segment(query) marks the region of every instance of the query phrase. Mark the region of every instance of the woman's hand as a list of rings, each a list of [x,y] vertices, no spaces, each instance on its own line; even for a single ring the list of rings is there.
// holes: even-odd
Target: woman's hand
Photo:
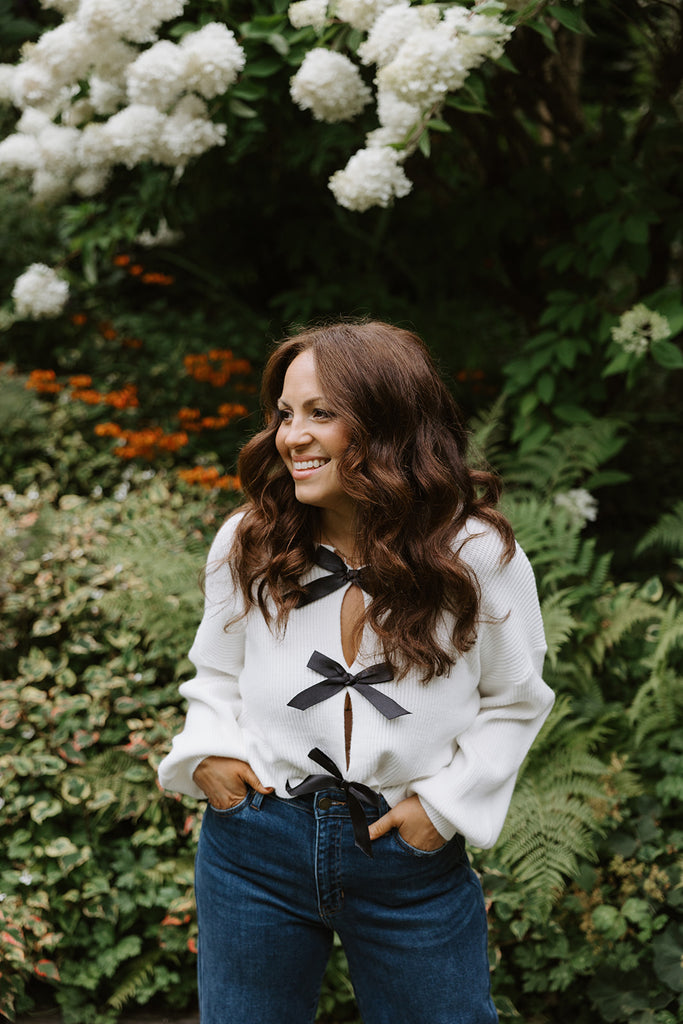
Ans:
[[[193,780],[202,790],[213,807],[219,810],[227,810],[243,800],[249,787],[265,795],[273,792],[273,787],[264,787],[247,762],[233,758],[209,756],[198,765],[193,774]]]
[[[427,852],[436,850],[445,844],[446,840],[437,832],[423,808],[418,797],[414,795],[399,802],[387,813],[369,826],[369,832],[371,841],[388,832],[393,828],[397,828],[402,838],[412,847]]]

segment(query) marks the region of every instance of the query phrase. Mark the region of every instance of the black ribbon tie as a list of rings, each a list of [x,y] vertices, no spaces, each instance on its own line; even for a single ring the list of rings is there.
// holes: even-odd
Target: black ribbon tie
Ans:
[[[352,686],[386,718],[391,720],[410,713],[386,694],[374,688],[372,684],[387,682],[393,680],[393,671],[387,663],[379,663],[363,670],[355,675],[351,675],[342,665],[316,650],[306,666],[326,677],[323,681],[316,683],[300,692],[288,702],[288,706],[301,710],[305,710],[335,695],[346,686]]]
[[[310,775],[295,787],[291,787],[287,780],[286,789],[290,796],[297,796],[311,794],[323,789],[330,788],[330,784],[344,792],[346,799],[353,828],[355,846],[372,859],[373,855],[366,816],[362,804],[373,806],[380,811],[380,795],[364,784],[345,780],[336,764],[329,756],[316,747],[309,752],[309,758],[326,770],[329,774]]]
[[[314,556],[314,563],[328,571],[329,575],[313,580],[304,586],[304,593],[299,595],[296,607],[301,607],[318,600],[351,583],[356,584],[364,590],[369,593],[367,582],[367,572],[364,568],[356,569],[348,567],[342,559],[334,552],[322,546],[317,546]]]

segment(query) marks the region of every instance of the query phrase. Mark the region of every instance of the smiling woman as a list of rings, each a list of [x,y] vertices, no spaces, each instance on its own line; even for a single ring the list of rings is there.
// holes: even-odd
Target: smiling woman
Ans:
[[[350,430],[346,423],[334,412],[332,403],[322,392],[313,355],[310,351],[303,351],[292,360],[285,375],[282,394],[278,402],[280,421],[276,436],[276,448],[294,481],[296,499],[301,503],[314,506],[321,510],[320,523],[325,536],[338,538],[338,546],[347,551],[353,551],[356,529],[355,523],[356,503],[349,497],[341,482],[337,470],[339,459],[349,446]]]
[[[500,485],[490,474],[474,471],[466,462],[467,437],[457,409],[418,336],[382,323],[362,322],[316,327],[280,343],[266,365],[262,393],[266,425],[244,446],[238,467],[247,501],[221,528],[208,559],[205,613],[190,654],[198,674],[180,687],[189,704],[185,726],[159,770],[163,786],[207,800],[196,864],[201,1024],[240,1020],[271,1024],[311,1024],[334,931],[341,937],[364,1024],[430,1020],[431,1024],[493,1024],[497,1019],[490,993],[483,892],[465,854],[465,842],[491,847],[501,830],[520,764],[552,706],[552,695],[540,676],[545,645],[533,574],[504,517],[494,508]]]

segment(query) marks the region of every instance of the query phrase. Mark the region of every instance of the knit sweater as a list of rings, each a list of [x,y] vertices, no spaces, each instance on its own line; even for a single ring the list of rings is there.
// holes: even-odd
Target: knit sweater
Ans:
[[[264,786],[273,786],[278,797],[288,798],[287,783],[292,787],[321,770],[307,755],[316,746],[333,760],[346,780],[364,784],[383,795],[390,806],[415,793],[437,831],[448,840],[458,831],[475,847],[492,847],[502,829],[519,768],[555,700],[540,674],[546,648],[533,571],[518,545],[512,560],[501,566],[502,541],[495,530],[472,519],[457,542],[467,539],[460,555],[475,573],[482,594],[476,643],[446,673],[423,684],[416,669],[402,679],[372,684],[410,712],[388,720],[354,685],[344,686],[327,699],[303,710],[288,703],[301,691],[322,680],[321,673],[306,666],[316,650],[355,674],[384,660],[377,638],[366,627],[355,662],[347,667],[342,650],[340,616],[346,587],[291,612],[283,635],[254,607],[238,619],[244,607],[224,560],[231,547],[239,516],[233,516],[221,528],[212,546],[207,565],[204,614],[189,655],[197,674],[179,688],[188,705],[186,724],[158,769],[162,787],[202,799],[204,795],[191,776],[203,758],[212,755],[240,758],[249,763]],[[345,745],[344,702],[348,693],[353,711],[348,767]],[[327,574],[316,565],[302,579],[302,584]],[[442,616],[441,639],[449,637],[449,616]]]

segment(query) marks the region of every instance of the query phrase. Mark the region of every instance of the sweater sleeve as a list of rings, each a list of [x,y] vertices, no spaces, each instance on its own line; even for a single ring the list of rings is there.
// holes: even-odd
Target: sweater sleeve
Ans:
[[[477,645],[479,657],[479,710],[471,724],[458,736],[452,761],[432,777],[416,780],[412,787],[437,831],[448,840],[458,831],[473,845],[486,849],[494,845],[502,829],[512,795],[518,771],[533,741],[552,708],[554,695],[541,676],[546,645],[533,571],[523,551],[518,547],[511,561],[501,566],[499,560],[500,545],[492,542],[490,536],[483,543],[475,538],[471,541],[475,553],[472,565],[481,587],[481,611]]]
[[[238,721],[241,704],[238,681],[244,658],[245,618],[239,618],[243,608],[240,596],[234,590],[229,567],[224,561],[231,547],[238,518],[233,516],[220,529],[211,547],[206,568],[204,614],[188,657],[197,670],[195,676],[180,686],[180,694],[189,702],[183,730],[174,738],[171,750],[159,765],[159,780],[163,788],[198,798],[205,796],[192,779],[194,770],[204,758],[213,755],[245,759],[245,744]]]

